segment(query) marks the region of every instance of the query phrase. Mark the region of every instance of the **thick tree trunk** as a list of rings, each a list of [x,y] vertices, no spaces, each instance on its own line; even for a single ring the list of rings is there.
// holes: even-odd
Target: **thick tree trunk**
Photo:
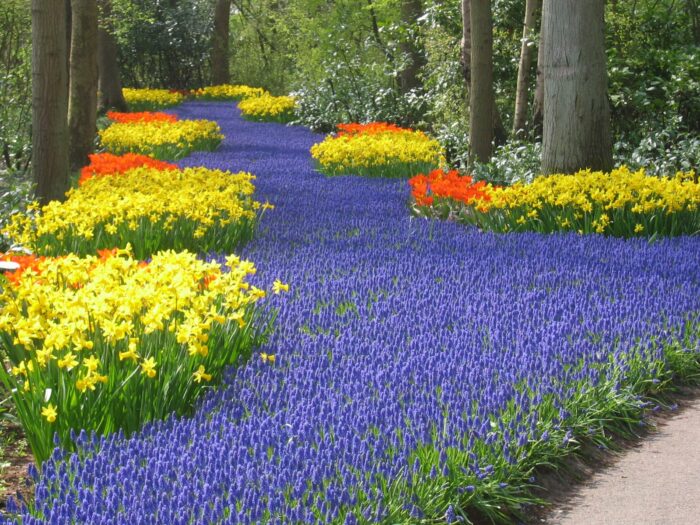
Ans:
[[[544,24],[545,41],[544,60],[544,117],[542,167],[544,173],[570,173],[581,169],[608,170],[612,169],[612,151],[610,129],[610,114],[607,97],[607,80],[604,29],[604,0],[545,0],[546,6]]]
[[[534,47],[534,37],[536,15],[541,5],[541,0],[527,0],[526,2],[521,51],[518,73],[513,128],[513,133],[515,136],[522,135],[525,130],[527,120],[529,96],[529,83],[530,71]]]
[[[544,12],[547,6],[543,4],[542,8],[538,48],[536,72],[536,83],[533,106],[532,128],[535,136],[542,136],[542,129],[544,113],[544,70],[543,72],[545,43],[544,36]]]
[[[44,204],[52,200],[63,200],[69,185],[68,154],[67,102],[66,39],[66,11],[64,2],[40,0],[32,0],[32,96],[33,100],[32,123],[32,166],[36,188],[37,199]]]
[[[97,62],[97,5],[95,0],[72,0],[73,5],[72,14],[72,38],[70,56],[70,82],[68,115],[70,142],[70,165],[72,170],[77,170],[88,163],[88,154],[92,152],[94,139],[96,132],[97,86],[98,79]]]
[[[471,40],[470,124],[470,146],[472,159],[482,162],[488,162],[492,155],[494,128],[494,105],[492,52],[493,48],[492,23],[492,13],[490,0],[471,0],[470,12]]]
[[[461,53],[461,62],[463,75],[467,88],[470,88],[471,76],[471,31],[470,8],[471,0],[462,0],[461,4],[463,25],[462,28]]]
[[[425,64],[425,59],[417,37],[417,31],[418,19],[422,16],[423,12],[422,4],[421,0],[401,0],[401,18],[404,26],[408,31],[406,36],[400,44],[401,51],[407,61],[406,65],[400,74],[400,84],[401,92],[405,94],[414,89],[419,88],[422,84],[419,78],[419,73],[421,69]]]
[[[212,39],[211,57],[212,75],[212,85],[228,84],[230,82],[229,59],[229,37],[231,0],[216,0],[214,16],[214,31]]]

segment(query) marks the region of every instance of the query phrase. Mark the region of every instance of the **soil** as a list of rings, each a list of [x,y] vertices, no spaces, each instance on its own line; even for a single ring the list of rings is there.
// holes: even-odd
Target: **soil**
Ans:
[[[34,497],[33,483],[28,473],[28,466],[33,463],[33,458],[25,440],[21,426],[0,418],[0,510],[5,509],[9,498],[13,497],[16,501],[20,497],[27,501]]]

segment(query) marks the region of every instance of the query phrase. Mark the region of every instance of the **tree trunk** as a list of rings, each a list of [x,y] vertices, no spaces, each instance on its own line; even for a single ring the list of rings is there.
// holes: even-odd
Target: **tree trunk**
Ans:
[[[70,56],[70,81],[68,115],[70,143],[70,166],[72,170],[77,170],[88,163],[88,154],[92,152],[94,139],[96,131],[97,87],[98,76],[97,65],[97,5],[95,0],[72,0],[72,38]]]
[[[471,0],[461,0],[463,27],[461,45],[461,62],[463,75],[467,88],[469,88],[471,80],[471,33],[470,6]]]
[[[517,82],[513,129],[513,133],[516,137],[523,134],[525,130],[528,112],[529,90],[529,83],[530,71],[534,46],[533,45],[534,41],[533,36],[535,28],[536,14],[541,5],[541,0],[527,0],[526,2],[520,60],[519,64]]]
[[[538,48],[536,74],[536,83],[533,107],[532,128],[535,136],[542,137],[542,130],[544,111],[544,75],[543,71],[545,43],[544,36],[544,12],[546,8],[546,3],[542,8]]]
[[[493,72],[492,55],[493,47],[492,24],[492,13],[490,0],[471,0],[470,13],[471,39],[470,125],[470,146],[472,159],[487,163],[491,159],[494,128],[494,111]]]
[[[68,154],[67,102],[66,39],[66,11],[64,2],[40,0],[32,0],[32,97],[33,101],[32,122],[32,166],[36,189],[36,197],[43,205],[52,200],[63,200],[69,185]]]
[[[212,75],[212,85],[228,84],[230,82],[229,59],[229,37],[231,0],[216,0],[214,19],[214,31],[212,41],[211,55]]]
[[[404,26],[407,30],[407,34],[400,44],[401,51],[407,62],[400,74],[400,84],[401,92],[405,94],[414,89],[421,87],[422,84],[418,76],[421,69],[425,64],[425,58],[418,42],[418,36],[417,31],[418,19],[422,16],[423,12],[422,4],[421,0],[401,0],[401,19]]]
[[[64,0],[65,2],[66,18],[65,16],[66,26],[66,31],[65,35],[66,39],[66,76],[67,88],[69,88],[70,64],[70,52],[71,48],[72,28],[72,7],[71,0]]]
[[[104,18],[98,28],[97,47],[98,51],[98,88],[100,95],[99,106],[101,110],[113,108],[119,111],[128,111],[128,106],[123,96],[120,72],[117,60],[117,45],[108,20],[111,13],[111,6],[109,0],[100,0],[101,12]]]
[[[607,81],[604,26],[604,0],[545,0],[545,16],[543,25],[545,36],[544,65],[544,123],[542,169],[544,173],[571,173],[581,169],[606,170],[612,169],[612,151],[610,129],[610,114],[607,97]]]

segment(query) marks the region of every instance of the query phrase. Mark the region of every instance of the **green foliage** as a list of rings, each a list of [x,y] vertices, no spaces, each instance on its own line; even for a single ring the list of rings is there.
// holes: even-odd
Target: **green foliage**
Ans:
[[[672,174],[678,171],[698,170],[700,163],[700,137],[695,133],[683,131],[680,119],[676,119],[659,131],[647,132],[637,145],[621,140],[615,144],[614,156],[617,164],[626,164],[635,169],[644,168],[650,174],[661,176]]]
[[[475,180],[484,180],[496,185],[508,185],[518,182],[528,183],[541,173],[540,161],[541,155],[541,143],[537,142],[522,141],[514,139],[496,148],[493,156],[489,163],[475,163],[472,167],[472,175]]]
[[[14,172],[0,171],[0,232],[6,227],[11,216],[17,213],[24,212],[33,199],[34,189],[34,185],[26,173],[25,174]],[[10,243],[8,239],[0,234],[0,252],[4,252],[10,247]]]
[[[0,173],[4,179],[6,170],[23,172],[27,170],[30,162],[31,134],[31,14],[29,4],[26,0],[4,0],[0,5]],[[6,207],[3,201],[2,207]]]
[[[606,19],[608,28],[607,41],[608,65],[613,131],[618,138],[628,142],[635,143],[642,141],[650,129],[659,131],[665,129],[694,132],[700,131],[700,54],[693,38],[689,4],[684,8],[669,0],[657,1],[643,0],[633,3],[617,2],[608,6]]]
[[[123,85],[137,87],[157,87],[181,89],[208,85],[210,44],[213,28],[213,2],[201,0],[186,0],[153,2],[145,0],[113,0],[112,28],[119,45],[119,59]]]
[[[240,83],[253,86],[261,86],[276,95],[288,95],[293,75],[294,64],[293,47],[296,43],[293,26],[285,22],[285,17],[279,2],[275,0],[233,0],[234,9],[230,22],[230,72],[233,83]]]
[[[460,60],[461,50],[461,15],[441,4],[435,4],[426,13],[424,28],[424,44],[427,60],[424,75],[424,82],[428,104],[426,115],[431,132],[440,142],[445,150],[447,162],[451,165],[465,168],[468,163],[467,139],[469,134],[468,96]]]
[[[285,3],[268,0],[260,2],[234,0],[235,10],[232,19],[232,77],[236,82],[262,86],[274,93],[294,92],[299,102],[299,122],[318,130],[329,131],[339,122],[362,122],[378,120],[404,124],[414,123],[425,110],[425,99],[419,90],[404,94],[399,90],[398,76],[407,61],[400,47],[401,43],[417,38],[418,28],[400,24],[399,0],[376,0],[359,3],[355,0],[342,0],[330,3],[313,0],[291,0]]]

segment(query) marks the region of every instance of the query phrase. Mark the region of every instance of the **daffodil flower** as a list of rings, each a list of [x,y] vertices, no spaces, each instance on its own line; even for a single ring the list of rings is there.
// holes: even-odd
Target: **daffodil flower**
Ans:
[[[43,407],[41,411],[41,415],[46,418],[49,423],[54,423],[57,418],[57,412],[56,407],[52,404],[48,404],[47,406]]]

